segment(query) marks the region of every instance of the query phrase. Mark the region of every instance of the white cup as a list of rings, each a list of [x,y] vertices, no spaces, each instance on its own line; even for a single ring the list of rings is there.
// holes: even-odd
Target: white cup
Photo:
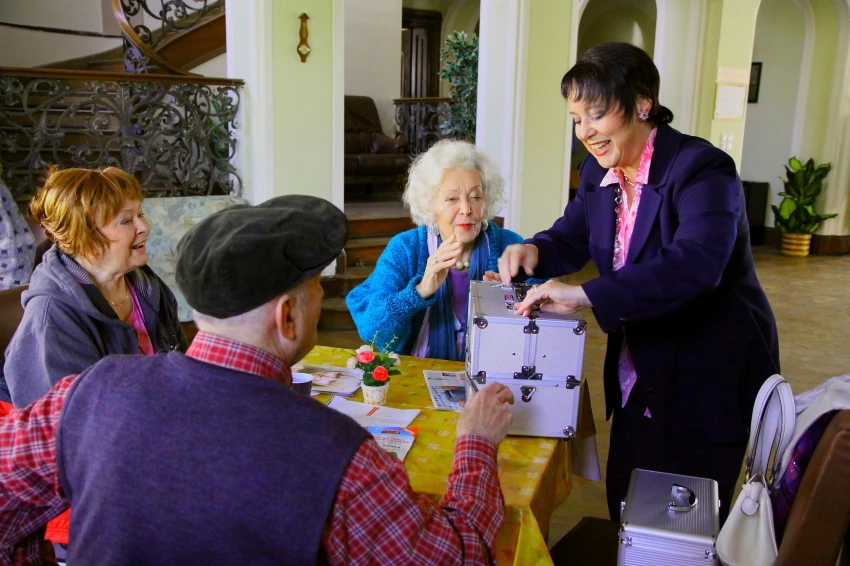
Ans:
[[[292,391],[299,395],[308,397],[311,395],[311,391],[313,379],[313,375],[306,373],[292,373],[292,383],[291,387]]]

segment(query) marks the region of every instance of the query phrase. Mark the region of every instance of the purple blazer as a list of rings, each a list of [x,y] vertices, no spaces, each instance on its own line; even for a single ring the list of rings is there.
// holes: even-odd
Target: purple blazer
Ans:
[[[554,226],[525,241],[538,247],[540,258],[535,277],[555,277],[577,271],[592,259],[601,276],[582,285],[592,304],[595,317],[608,338],[604,372],[607,418],[621,403],[617,364],[623,339],[627,339],[638,378],[635,388],[640,388],[654,419],[683,443],[698,438],[714,442],[738,442],[745,439],[756,394],[764,379],[779,371],[779,352],[775,319],[755,273],[742,185],[731,157],[702,139],[683,134],[664,124],[658,128],[648,182],[644,185],[626,265],[615,273],[612,268],[615,217],[614,186],[599,187],[606,170],[590,155],[580,165],[580,188]]]

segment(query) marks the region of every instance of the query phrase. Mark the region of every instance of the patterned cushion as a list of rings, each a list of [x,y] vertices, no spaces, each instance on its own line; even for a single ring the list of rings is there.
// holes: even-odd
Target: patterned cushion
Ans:
[[[177,298],[180,321],[184,322],[193,320],[191,309],[177,286],[175,277],[176,261],[176,247],[182,236],[193,226],[211,214],[237,204],[245,204],[243,199],[230,196],[193,196],[191,197],[167,197],[146,199],[143,203],[143,210],[151,226],[150,233],[147,240],[148,264],[153,270],[169,287]]]

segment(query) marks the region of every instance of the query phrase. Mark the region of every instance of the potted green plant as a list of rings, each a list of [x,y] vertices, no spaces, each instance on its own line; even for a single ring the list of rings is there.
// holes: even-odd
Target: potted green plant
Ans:
[[[784,191],[779,193],[783,198],[779,205],[771,205],[775,216],[775,225],[782,234],[781,251],[783,255],[798,256],[809,256],[811,236],[820,226],[823,221],[837,216],[837,214],[819,214],[814,209],[814,204],[822,189],[823,180],[831,169],[831,163],[826,163],[816,166],[812,158],[804,164],[795,157],[791,157],[785,166],[787,179],[783,179]]]
[[[443,135],[471,142],[475,141],[477,101],[478,53],[478,37],[474,33],[469,38],[464,31],[454,31],[445,39],[445,46],[440,51],[440,58],[443,65],[440,71],[440,78],[448,82],[450,87],[450,101],[446,117],[440,126]]]

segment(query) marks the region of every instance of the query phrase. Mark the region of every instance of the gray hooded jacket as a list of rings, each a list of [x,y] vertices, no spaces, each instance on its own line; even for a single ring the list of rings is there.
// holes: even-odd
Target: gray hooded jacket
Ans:
[[[24,407],[47,393],[51,387],[64,377],[79,373],[109,354],[140,354],[137,336],[133,327],[120,320],[87,273],[73,259],[59,251],[55,245],[44,254],[42,262],[33,273],[29,289],[22,294],[24,316],[6,351],[3,373],[15,407]],[[127,279],[133,287],[143,311],[146,328],[156,352],[185,351],[187,343],[177,316],[176,300],[164,282],[145,265],[127,274]]]

